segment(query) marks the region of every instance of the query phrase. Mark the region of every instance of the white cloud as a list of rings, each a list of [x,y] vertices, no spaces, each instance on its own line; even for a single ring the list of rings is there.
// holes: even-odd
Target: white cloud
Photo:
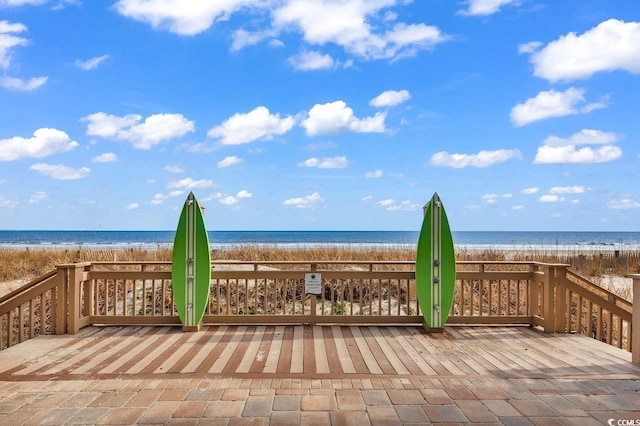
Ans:
[[[512,209],[513,210],[517,210],[515,211],[522,210],[526,207],[523,205],[515,205],[511,207]]]
[[[193,35],[205,31],[216,22],[230,19],[233,14],[247,11],[256,23],[266,28],[251,32],[241,29],[234,32],[231,50],[235,51],[271,38],[270,44],[282,45],[281,41],[274,38],[281,32],[300,32],[306,44],[320,46],[331,44],[339,46],[349,54],[366,59],[394,59],[412,55],[418,51],[431,48],[449,38],[436,27],[422,23],[412,24],[397,21],[397,15],[388,8],[402,2],[398,0],[368,1],[356,0],[291,0],[274,2],[253,0],[201,0],[197,2],[181,2],[173,0],[118,0],[114,6],[115,10],[122,15],[149,24],[154,28],[167,30],[180,35]],[[270,25],[260,21],[259,15],[271,17]],[[270,8],[270,14],[262,13],[265,8]]]
[[[553,187],[549,190],[549,194],[582,194],[590,190],[591,190],[591,188],[583,186],[579,186],[575,185],[573,186],[557,187]]]
[[[539,188],[535,187],[529,187],[531,188],[526,188],[522,190],[521,189],[521,194],[528,195],[533,195],[538,193],[539,192]]]
[[[282,205],[294,206],[298,208],[311,209],[315,208],[319,204],[324,202],[324,200],[317,191],[312,194],[307,196],[301,197],[291,198],[284,201]]]
[[[132,114],[120,117],[100,112],[85,116],[81,121],[88,121],[87,135],[98,136],[109,139],[128,141],[137,149],[150,149],[155,145],[171,139],[181,137],[190,132],[194,132],[195,128],[194,122],[187,120],[182,114],[157,114],[149,116],[141,122],[143,116]]]
[[[219,201],[222,204],[227,205],[231,205],[236,204],[239,200],[236,198],[232,196],[227,196],[220,198]]]
[[[508,161],[512,159],[523,159],[520,151],[516,149],[501,149],[493,151],[481,151],[476,154],[450,154],[444,151],[439,152],[433,155],[430,159],[430,164],[434,166],[458,168],[462,168],[470,166],[477,167],[487,167],[496,164]]]
[[[598,130],[588,129],[584,129],[566,138],[561,138],[557,136],[549,136],[544,140],[543,144],[547,146],[561,146],[585,144],[610,144],[615,143],[618,139],[618,135],[613,132],[605,132]]]
[[[164,29],[180,35],[195,35],[206,30],[217,21],[225,21],[234,13],[245,7],[258,7],[261,3],[254,0],[202,0],[186,2],[171,0],[118,0],[114,6],[115,10],[122,15],[132,19],[150,24],[154,29]]]
[[[367,202],[373,199],[373,196],[371,195],[370,195],[363,197],[360,201]]]
[[[117,161],[117,155],[113,153],[109,152],[108,152],[95,157],[91,160],[91,162],[98,163],[108,163]]]
[[[335,148],[339,145],[332,141],[328,141],[326,142],[314,143],[307,145],[304,149],[304,150],[309,151],[317,151]]]
[[[542,44],[543,43],[539,42],[534,41],[534,42],[523,43],[523,44],[518,45],[518,52],[519,54],[532,53],[539,49]]]
[[[369,105],[376,107],[389,107],[397,105],[406,101],[411,98],[409,91],[405,90],[396,91],[392,90],[388,90],[383,92],[369,102]]]
[[[19,201],[5,198],[5,197],[0,196],[0,208],[4,208],[8,209],[17,207],[20,204]]]
[[[494,14],[500,11],[501,7],[506,5],[513,4],[518,4],[520,0],[468,0],[464,3],[468,6],[467,9],[458,11],[458,13],[462,15],[477,16],[484,16]]]
[[[86,71],[95,69],[103,62],[107,60],[110,56],[105,54],[100,56],[94,57],[84,61],[80,60],[75,60],[75,65],[79,68]]]
[[[26,26],[20,23],[11,23],[6,20],[0,20],[0,69],[6,69],[10,67],[12,49],[19,46],[24,46],[28,44],[28,40],[24,38],[14,35],[14,34],[23,32],[27,30]]]
[[[375,203],[380,207],[384,207],[383,208],[388,211],[414,211],[420,209],[420,206],[414,203],[409,200],[405,200],[398,202],[393,199],[384,199],[386,200],[381,200]]]
[[[11,62],[11,58],[14,48],[29,44],[28,40],[20,36],[16,35],[26,31],[27,27],[21,23],[11,23],[6,20],[0,20],[0,69],[9,69]],[[8,90],[26,92],[33,91],[46,84],[48,78],[44,76],[32,78],[27,80],[16,77],[6,76],[0,77],[0,86]],[[23,4],[15,1],[6,3],[7,6]],[[4,6],[0,0],[0,7]]]
[[[69,136],[64,132],[56,129],[48,128],[40,128],[34,132],[33,137],[29,138],[25,138],[17,136],[9,139],[0,139],[0,161],[10,161],[25,157],[41,158],[56,154],[70,151],[74,149],[78,146],[77,142],[71,140]]]
[[[379,133],[385,131],[385,122],[386,114],[378,112],[373,116],[360,119],[354,115],[352,108],[348,107],[345,102],[340,100],[324,104],[316,104],[309,110],[308,117],[300,123],[306,130],[307,135],[311,136],[349,131],[359,133]]]
[[[169,165],[165,166],[164,170],[170,173],[181,174],[185,172],[184,168],[178,165]]]
[[[207,136],[214,138],[219,138],[224,145],[234,145],[247,143],[259,140],[271,140],[276,135],[281,135],[291,130],[294,124],[294,119],[291,115],[281,119],[279,114],[270,114],[269,110],[264,106],[260,106],[246,114],[237,113],[223,122],[222,124],[209,130]]]
[[[621,210],[632,209],[636,208],[640,208],[640,202],[627,198],[623,199],[617,200],[612,200],[607,203],[608,209]]]
[[[230,195],[218,194],[215,196],[221,204],[228,205],[234,205],[238,203],[241,199],[245,199],[252,198],[253,194],[246,190],[241,190],[234,196]]]
[[[498,199],[498,194],[483,194],[481,197],[482,202],[486,204],[493,204],[497,203]]]
[[[126,206],[127,211],[128,210],[133,210],[139,208],[139,204],[137,203],[132,203]]]
[[[276,36],[276,32],[271,30],[250,32],[243,29],[240,29],[233,32],[232,36],[233,42],[231,48],[232,51],[238,51],[244,48],[244,47],[254,45],[260,43],[262,40]],[[270,45],[273,47],[281,47],[283,43],[279,43],[274,39],[272,39]]]
[[[169,199],[172,198],[182,195],[185,192],[181,190],[174,190],[167,194],[158,193],[154,195],[154,197],[150,202],[150,204],[156,205],[160,204]]]
[[[26,80],[14,77],[2,77],[0,80],[0,86],[1,86],[8,90],[18,91],[25,92],[33,91],[37,89],[47,83],[48,77],[37,77]]]
[[[195,180],[189,177],[187,178],[181,179],[177,181],[171,182],[167,185],[167,188],[178,188],[191,190],[194,189],[198,189],[209,188],[215,186],[212,180],[205,179],[199,180]]]
[[[30,169],[41,173],[46,176],[59,180],[75,180],[88,177],[90,173],[90,169],[86,167],[76,169],[60,164],[56,165],[52,165],[44,163],[39,163],[31,166]]]
[[[323,169],[327,169],[346,168],[349,163],[346,156],[337,156],[335,157],[327,157],[320,159],[313,157],[308,159],[303,162],[298,164],[298,166],[303,167],[314,167]]]
[[[237,198],[241,199],[248,198],[252,198],[252,193],[246,190],[240,190],[236,195]]]
[[[37,204],[44,200],[48,198],[48,194],[47,193],[42,191],[38,191],[33,194],[30,198],[28,202],[31,204]]]
[[[540,202],[547,203],[553,203],[561,201],[564,201],[564,198],[560,197],[557,195],[546,194],[546,195],[541,196],[539,199]]]
[[[302,71],[308,71],[326,69],[333,69],[337,65],[333,58],[328,54],[322,54],[316,51],[304,51],[297,55],[289,57],[287,61],[294,69]]]
[[[594,163],[601,163],[616,160],[622,156],[622,150],[617,146],[612,144],[617,141],[618,137],[615,133],[589,129],[584,129],[579,132],[574,134],[568,138],[561,138],[557,136],[550,136],[545,139],[542,146],[538,147],[534,163],[539,164],[568,163],[581,163],[585,164]],[[579,147],[579,145],[603,145],[595,149],[589,146]]]
[[[83,121],[88,121],[87,135],[98,136],[109,139],[124,139],[124,135],[120,133],[123,129],[130,128],[139,122],[143,118],[139,115],[135,114],[131,114],[121,117],[100,112],[86,116],[80,120]]]
[[[563,92],[552,90],[539,92],[536,97],[527,99],[523,104],[518,104],[511,109],[510,116],[511,122],[518,127],[549,118],[590,112],[595,109],[607,107],[604,102],[592,103],[580,106],[585,102],[584,94],[585,90],[572,87]]]
[[[0,0],[0,7],[14,7],[26,5],[40,5],[45,3],[49,0]]]
[[[39,5],[43,5],[49,2],[49,0],[0,0],[0,8],[7,7],[17,7],[26,5],[30,5],[34,6]],[[56,4],[52,6],[52,10],[59,10],[63,9],[65,5],[70,4],[79,4],[80,0],[57,0]]]
[[[217,163],[217,168],[226,168],[231,167],[238,164],[242,162],[242,159],[236,156],[227,156],[222,160]]]
[[[331,0],[290,0],[272,11],[274,28],[285,30],[299,30],[307,43],[314,45],[334,44],[342,47],[347,53],[366,59],[391,59],[415,54],[419,50],[431,48],[447,39],[437,27],[424,24],[408,24],[400,22],[394,22],[396,15],[382,14],[383,9],[396,4],[396,0],[375,1],[345,0],[338,2]],[[374,33],[373,29],[380,30]]]
[[[383,175],[383,171],[381,170],[377,170],[373,171],[364,173],[366,178],[371,178],[376,179],[381,178]]]
[[[608,71],[623,70],[635,74],[640,73],[640,22],[626,22],[615,19],[609,19],[580,35],[571,32],[548,44],[543,48],[532,53],[530,60],[534,67],[534,75],[552,82],[560,80],[567,81],[590,78],[595,73]]]
[[[376,205],[383,207],[387,207],[392,206],[397,202],[393,199],[384,199],[386,200],[381,200],[377,202],[376,201]]]

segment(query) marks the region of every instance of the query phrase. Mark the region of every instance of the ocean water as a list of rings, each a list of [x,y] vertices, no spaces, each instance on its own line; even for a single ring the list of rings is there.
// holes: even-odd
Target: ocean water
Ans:
[[[617,250],[640,250],[640,232],[538,232],[516,231],[457,231],[452,234],[457,249],[538,250],[612,251]],[[287,247],[306,246],[376,246],[381,247],[416,246],[419,232],[413,231],[209,231],[210,245],[214,249],[226,246],[249,244],[253,245]],[[148,248],[172,246],[174,237],[174,231],[101,231],[0,230],[0,248],[93,247],[112,248]]]

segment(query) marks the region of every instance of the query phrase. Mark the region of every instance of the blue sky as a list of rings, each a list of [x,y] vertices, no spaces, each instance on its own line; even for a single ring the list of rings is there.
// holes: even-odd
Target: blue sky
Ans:
[[[126,0],[112,1],[47,0],[0,0],[0,229],[173,229],[187,193],[192,190],[206,209],[207,227],[212,230],[419,230],[423,205],[438,191],[446,207],[452,230],[640,230],[640,9],[636,0],[225,0]]]

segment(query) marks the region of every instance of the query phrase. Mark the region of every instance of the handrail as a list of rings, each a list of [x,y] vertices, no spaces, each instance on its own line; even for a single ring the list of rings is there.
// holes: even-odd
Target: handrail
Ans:
[[[618,306],[631,314],[633,303],[604,288],[599,286],[576,272],[569,270],[567,272],[567,278],[572,278],[576,281],[572,281],[572,282],[594,294],[600,293],[599,296],[609,301],[613,301]]]
[[[57,270],[53,270],[43,275],[34,279],[14,290],[7,294],[0,297],[0,305],[18,295],[28,290],[51,277],[57,274]]]
[[[213,260],[212,265],[212,293],[205,317],[206,322],[276,322],[397,323],[422,323],[415,293],[415,261],[352,261],[348,260],[276,261],[247,261]],[[448,324],[523,324],[542,327],[545,332],[578,332],[630,351],[633,322],[631,303],[570,270],[566,264],[529,261],[458,261],[454,304]],[[1,349],[41,333],[75,333],[82,327],[93,324],[178,324],[171,291],[171,261],[101,261],[65,264],[0,298]],[[323,273],[323,293],[317,297],[304,294],[304,273],[312,271]],[[33,318],[35,310],[42,316]]]
[[[0,350],[17,344],[41,334],[64,333],[62,321],[64,315],[62,309],[67,307],[61,302],[65,296],[65,290],[58,271],[52,271],[39,278],[35,279],[4,296],[0,300],[0,323],[1,327],[0,342]]]

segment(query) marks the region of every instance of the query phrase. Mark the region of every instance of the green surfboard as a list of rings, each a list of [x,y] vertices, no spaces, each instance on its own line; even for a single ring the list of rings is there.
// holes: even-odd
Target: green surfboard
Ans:
[[[446,322],[452,306],[455,287],[456,267],[453,239],[444,207],[436,192],[424,208],[425,212],[418,242],[416,257],[416,289],[418,296],[418,302],[424,318],[425,325],[430,329],[442,329]]]
[[[172,269],[172,290],[175,306],[185,331],[194,331],[199,329],[209,298],[211,274],[211,257],[208,236],[203,218],[202,210],[194,194],[191,191],[186,200],[180,216],[173,246]]]

